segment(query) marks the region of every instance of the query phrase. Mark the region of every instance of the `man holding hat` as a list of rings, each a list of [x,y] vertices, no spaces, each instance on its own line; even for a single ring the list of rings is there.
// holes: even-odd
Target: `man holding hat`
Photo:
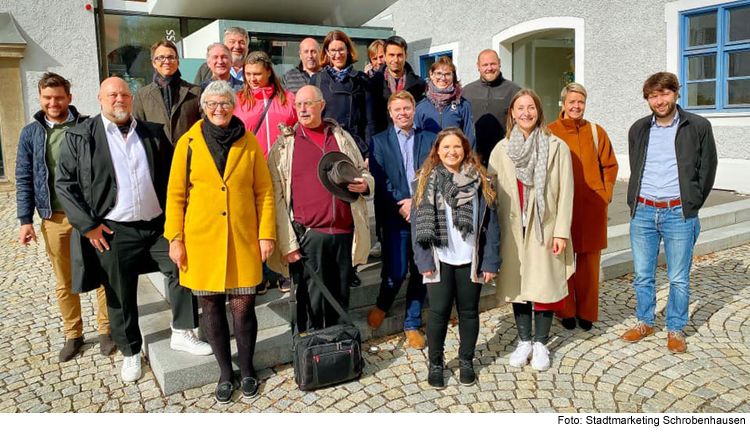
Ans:
[[[321,276],[326,287],[346,311],[349,299],[349,270],[354,265],[366,263],[370,247],[370,234],[366,200],[373,196],[374,182],[352,137],[333,120],[321,118],[325,103],[320,89],[310,85],[301,88],[296,95],[294,104],[299,122],[293,127],[280,125],[281,135],[271,150],[268,159],[276,203],[277,248],[267,262],[271,269],[289,277],[291,263],[293,272],[301,275],[297,292],[298,308],[298,328],[300,332],[335,325],[338,321],[338,314],[325,301],[321,290],[307,272],[308,267]],[[309,264],[303,267],[302,260]]]

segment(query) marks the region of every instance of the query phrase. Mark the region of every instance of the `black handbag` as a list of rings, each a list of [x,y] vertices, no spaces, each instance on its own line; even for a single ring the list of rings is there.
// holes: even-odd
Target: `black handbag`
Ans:
[[[359,329],[353,324],[349,316],[325,286],[319,275],[310,267],[309,263],[302,261],[305,268],[310,274],[314,282],[321,290],[325,298],[336,311],[345,323],[303,333],[297,333],[296,285],[292,291],[292,295],[290,299],[294,376],[300,390],[310,391],[357,379],[361,376],[364,364],[361,351],[361,337]]]

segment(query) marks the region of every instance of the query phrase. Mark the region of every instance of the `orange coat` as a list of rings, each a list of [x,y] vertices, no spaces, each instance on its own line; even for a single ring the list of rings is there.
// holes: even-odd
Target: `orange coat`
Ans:
[[[560,112],[559,119],[550,124],[549,128],[554,135],[562,139],[570,147],[574,180],[574,188],[573,215],[571,231],[574,252],[585,253],[605,249],[607,245],[607,210],[612,197],[618,169],[617,161],[609,139],[605,131],[598,124],[598,152],[595,146],[592,133],[592,125],[584,119],[577,122],[571,119],[563,119],[563,112]]]

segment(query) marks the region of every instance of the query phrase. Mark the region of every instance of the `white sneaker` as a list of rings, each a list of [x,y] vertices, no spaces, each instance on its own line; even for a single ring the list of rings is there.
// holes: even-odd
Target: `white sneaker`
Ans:
[[[380,242],[378,240],[372,247],[369,253],[370,257],[381,257],[382,253],[382,246]]]
[[[197,355],[204,356],[212,354],[211,346],[207,343],[202,341],[195,337],[192,330],[180,330],[172,329],[170,344],[171,349],[178,351],[182,351],[187,352],[193,355]]]
[[[528,362],[532,355],[532,343],[529,341],[519,341],[518,345],[514,352],[510,355],[509,362],[510,366],[521,368],[525,366]]]
[[[533,346],[533,356],[531,361],[531,365],[534,370],[540,371],[547,370],[550,366],[549,351],[543,343],[539,342],[535,342]]]
[[[141,376],[141,359],[140,354],[136,354],[132,356],[124,356],[123,362],[121,370],[121,375],[122,381],[127,383],[136,382]]]

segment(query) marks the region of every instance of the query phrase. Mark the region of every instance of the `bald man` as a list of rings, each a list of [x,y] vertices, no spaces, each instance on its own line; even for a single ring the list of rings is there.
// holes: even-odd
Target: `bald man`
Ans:
[[[163,236],[166,190],[171,162],[172,147],[161,126],[131,117],[132,95],[127,84],[121,78],[111,77],[102,82],[98,97],[103,112],[66,131],[57,166],[55,185],[62,207],[74,229],[71,241],[71,251],[73,292],[85,292],[103,284],[105,288],[112,337],[124,357],[121,373],[124,382],[136,382],[141,375],[140,355],[142,339],[138,323],[137,288],[139,274],[160,271],[168,278],[170,305],[173,313],[171,347],[197,355],[211,355],[210,346],[194,337],[192,330],[198,326],[197,303],[189,290],[179,286],[177,267],[168,256],[169,244]]]
[[[300,62],[298,66],[286,72],[282,78],[282,84],[284,88],[296,94],[301,88],[309,83],[311,76],[321,70],[319,54],[320,55],[318,42],[312,38],[306,38],[300,42],[300,47],[299,52]]]

